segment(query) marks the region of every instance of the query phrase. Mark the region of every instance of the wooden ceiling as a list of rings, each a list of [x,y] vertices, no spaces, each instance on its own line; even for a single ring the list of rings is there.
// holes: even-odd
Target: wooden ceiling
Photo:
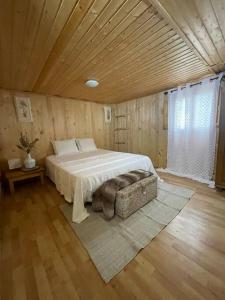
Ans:
[[[114,103],[154,93],[225,69],[225,0],[96,0],[0,0],[0,88],[13,89],[75,98],[105,103]],[[94,89],[87,88],[83,83],[88,79],[99,79],[100,85]]]

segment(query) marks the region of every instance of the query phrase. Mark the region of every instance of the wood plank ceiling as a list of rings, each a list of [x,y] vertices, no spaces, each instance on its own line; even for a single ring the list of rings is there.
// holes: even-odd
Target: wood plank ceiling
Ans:
[[[224,16],[225,0],[79,0],[0,0],[0,87],[4,88],[48,94],[106,103],[114,103],[154,93],[203,76],[225,69],[225,20]],[[100,85],[95,89],[87,88],[83,83],[88,79],[99,79]]]

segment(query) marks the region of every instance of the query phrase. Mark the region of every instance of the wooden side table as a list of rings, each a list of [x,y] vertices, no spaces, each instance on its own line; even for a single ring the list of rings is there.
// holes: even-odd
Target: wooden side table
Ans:
[[[41,183],[44,184],[44,173],[45,169],[42,167],[39,168],[34,170],[27,171],[23,171],[19,169],[15,170],[11,170],[7,172],[6,173],[6,177],[9,183],[10,192],[12,195],[15,191],[14,186],[14,182],[24,180],[29,178],[40,177]]]

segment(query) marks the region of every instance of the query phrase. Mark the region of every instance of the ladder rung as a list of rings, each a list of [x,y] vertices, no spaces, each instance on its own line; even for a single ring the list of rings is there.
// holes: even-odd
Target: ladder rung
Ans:
[[[115,117],[115,118],[126,117],[128,115],[118,115],[116,116]]]

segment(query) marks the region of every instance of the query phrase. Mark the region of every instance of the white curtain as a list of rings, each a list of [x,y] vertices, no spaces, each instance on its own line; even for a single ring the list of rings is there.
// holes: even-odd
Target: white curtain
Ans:
[[[212,178],[214,166],[216,135],[216,128],[217,106],[219,90],[219,86],[222,75],[217,79],[211,80],[208,78],[201,81],[201,84],[193,85],[187,84],[185,88],[179,87],[177,91],[169,91],[168,122],[168,143],[167,166],[167,170],[175,174],[191,178],[203,182],[207,182],[209,183]]]

